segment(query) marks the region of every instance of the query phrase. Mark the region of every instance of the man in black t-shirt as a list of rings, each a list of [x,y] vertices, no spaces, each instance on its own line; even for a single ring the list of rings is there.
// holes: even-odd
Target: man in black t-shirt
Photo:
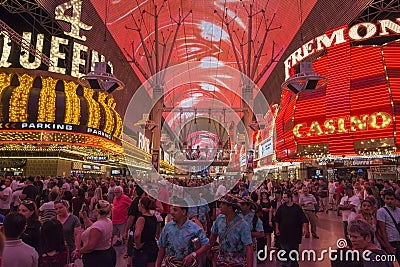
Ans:
[[[274,232],[274,247],[276,248],[280,248],[279,237],[280,236],[277,236],[275,231],[276,227],[274,226],[275,222],[275,215],[282,202],[282,192],[279,190],[275,190],[275,197],[271,202],[272,212],[269,213],[270,218],[269,219],[272,223],[274,225],[272,225]]]
[[[133,250],[134,242],[133,235],[134,231],[134,227],[138,218],[142,215],[138,208],[139,201],[143,195],[144,191],[141,187],[137,186],[136,186],[134,190],[134,199],[128,209],[128,219],[126,225],[124,239],[128,239],[127,246],[128,263],[132,261],[131,260]]]
[[[320,205],[324,212],[328,213],[329,195],[328,185],[326,183],[323,179],[320,179],[318,183],[318,193],[320,200]]]
[[[38,188],[33,185],[34,181],[34,177],[30,176],[27,180],[26,182],[26,186],[24,188],[20,197],[21,200],[29,199],[35,201],[36,201],[39,193]]]
[[[279,240],[281,248],[285,251],[285,253],[282,258],[286,258],[288,261],[282,262],[282,266],[299,266],[297,261],[290,258],[289,255],[292,255],[291,251],[295,251],[299,252],[299,246],[301,243],[303,234],[306,235],[306,228],[308,220],[301,207],[293,202],[293,198],[292,193],[288,192],[283,194],[283,198],[284,203],[278,209],[275,216],[276,229],[276,235],[279,236]]]

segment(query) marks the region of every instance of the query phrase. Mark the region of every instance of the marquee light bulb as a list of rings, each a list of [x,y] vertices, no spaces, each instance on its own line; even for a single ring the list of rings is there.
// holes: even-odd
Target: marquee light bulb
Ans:
[[[9,122],[26,122],[28,118],[28,112],[27,114],[28,104],[28,100],[31,88],[32,88],[34,78],[26,73],[22,75],[18,75],[20,85],[14,89],[10,100],[9,117]]]
[[[10,67],[12,63],[8,62],[11,52],[11,44],[10,46],[11,40],[7,31],[1,31],[0,34],[1,35],[3,36],[3,48],[2,55],[0,59],[0,67],[6,67],[6,68]]]
[[[30,62],[29,59],[30,54],[29,50],[29,46],[31,46],[32,33],[30,32],[23,32],[22,38],[25,42],[22,43],[21,50],[21,54],[19,60],[22,67],[29,69],[36,69],[40,67],[41,63],[41,54],[43,50],[43,48],[44,34],[38,34],[37,37],[36,45],[36,49],[39,53],[39,55],[35,56],[33,62]]]
[[[55,87],[58,80],[51,77],[46,77],[48,78],[42,78],[42,88],[40,92],[40,95],[38,111],[38,117],[37,121],[40,122],[54,122],[55,120],[56,106],[56,94]]]
[[[64,90],[66,99],[65,100],[66,105],[64,123],[66,124],[70,124],[79,125],[80,123],[80,115],[81,111],[80,104],[80,100],[76,92],[78,85],[77,83],[72,82],[64,81]]]

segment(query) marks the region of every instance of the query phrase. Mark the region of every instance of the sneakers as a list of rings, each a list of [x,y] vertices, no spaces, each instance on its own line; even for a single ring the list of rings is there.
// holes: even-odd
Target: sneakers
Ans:
[[[315,239],[319,239],[319,236],[315,235],[311,236]]]
[[[311,235],[307,234],[303,237],[308,238],[310,238],[310,236]]]

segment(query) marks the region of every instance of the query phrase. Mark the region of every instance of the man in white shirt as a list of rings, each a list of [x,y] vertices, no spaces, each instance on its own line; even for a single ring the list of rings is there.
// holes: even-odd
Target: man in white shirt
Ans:
[[[216,199],[218,199],[226,194],[226,188],[223,184],[223,181],[221,181],[217,189],[216,194]]]
[[[267,188],[269,194],[272,195],[272,192],[273,184],[271,180],[272,179],[268,179]]]
[[[20,238],[21,233],[25,231],[26,227],[26,219],[23,215],[15,213],[10,213],[5,217],[4,222],[4,233],[6,237],[5,247],[3,253],[2,262],[2,266],[9,267],[37,267],[39,258],[38,254],[34,248],[30,246],[23,242]]]
[[[300,195],[299,200],[299,204],[303,209],[304,212],[306,216],[309,221],[307,224],[307,229],[306,233],[305,238],[309,238],[310,237],[309,230],[309,224],[311,225],[311,231],[313,238],[319,239],[319,237],[317,234],[317,217],[315,211],[315,206],[317,203],[317,201],[314,195],[310,194],[309,195],[309,191],[308,187],[304,186],[303,187],[303,194]]]
[[[13,193],[11,197],[11,199],[12,207],[11,207],[13,211],[16,211],[21,202],[20,196],[21,196],[23,189],[24,185],[23,183],[19,183],[16,188],[16,189]]]
[[[335,183],[331,177],[328,185],[329,195],[329,204],[331,205],[331,209],[335,211],[336,209],[336,204],[335,195],[336,187]]]
[[[11,184],[11,180],[10,178],[6,178],[5,181],[5,187],[0,193],[0,213],[5,216],[9,213],[10,209],[10,206],[12,198],[12,190],[10,186]]]
[[[396,207],[395,193],[391,190],[386,190],[384,193],[384,198],[385,206],[379,209],[378,209],[376,217],[377,217],[377,236],[379,239],[384,250],[389,254],[395,254],[397,262],[400,260],[400,208]]]
[[[110,203],[114,203],[113,202],[115,195],[114,191],[116,186],[115,180],[113,179],[111,179],[110,182],[107,195],[107,199]]]
[[[342,210],[342,218],[344,229],[344,233],[348,246],[351,247],[352,245],[350,239],[348,235],[348,223],[349,217],[353,217],[360,207],[360,200],[358,196],[354,195],[354,193],[353,188],[351,184],[348,184],[344,186],[344,188],[345,196],[341,198],[340,204],[338,208],[340,210]]]
[[[19,179],[18,181],[15,179],[13,179],[11,183],[11,186],[10,186],[13,192],[14,191],[15,191],[19,183]]]

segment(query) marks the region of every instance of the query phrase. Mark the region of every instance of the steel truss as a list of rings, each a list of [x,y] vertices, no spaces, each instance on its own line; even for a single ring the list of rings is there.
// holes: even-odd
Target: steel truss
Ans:
[[[383,19],[387,17],[390,13],[397,12],[395,13],[400,13],[400,0],[374,0],[363,12],[356,20],[354,20],[352,24],[355,24],[363,22],[373,22],[379,19]]]

